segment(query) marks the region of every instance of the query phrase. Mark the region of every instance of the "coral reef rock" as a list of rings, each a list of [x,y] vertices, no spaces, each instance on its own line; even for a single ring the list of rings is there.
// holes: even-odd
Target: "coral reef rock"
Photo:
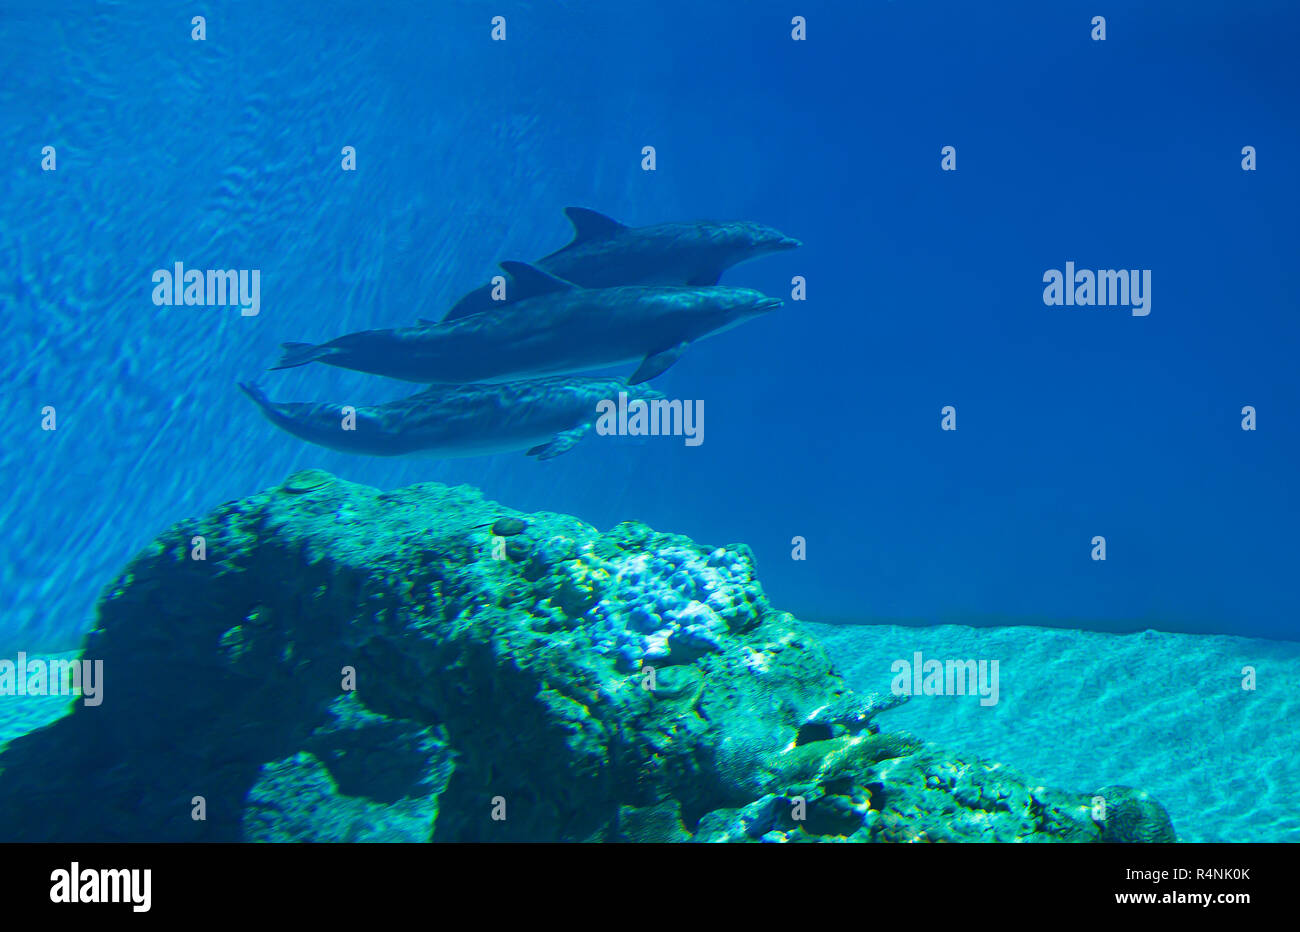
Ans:
[[[0,839],[32,841],[493,841],[1141,841],[1173,838],[1168,815],[1141,791],[1112,787],[1111,818],[1097,818],[1094,796],[1035,786],[1008,769],[879,727],[872,719],[898,703],[892,696],[852,696],[820,647],[789,614],[772,608],[755,578],[753,556],[744,545],[710,548],[630,522],[603,533],[568,515],[511,513],[471,488],[426,484],[385,493],[312,470],[292,475],[284,484],[170,529],[135,559],[105,593],[83,656],[103,661],[103,700],[13,741],[0,757]]]

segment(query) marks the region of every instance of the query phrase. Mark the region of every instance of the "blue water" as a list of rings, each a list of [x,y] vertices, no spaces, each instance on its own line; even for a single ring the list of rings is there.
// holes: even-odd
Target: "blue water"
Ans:
[[[1297,315],[1298,10],[1287,3],[1040,4],[752,2],[264,3],[2,4],[0,30],[8,79],[0,87],[0,309],[3,355],[0,647],[74,646],[103,585],[164,527],[312,466],[383,488],[430,480],[475,484],[513,508],[572,512],[601,527],[631,517],[711,543],[748,542],[773,602],[803,618],[828,621],[1045,625],[1297,639]],[[384,401],[410,393],[409,385],[317,366],[267,374],[282,341],[322,341],[352,330],[403,325],[441,312],[506,258],[536,259],[569,239],[561,207],[587,205],[633,225],[706,217],[761,220],[805,241],[805,248],[730,269],[722,281],[788,297],[793,275],[806,277],[809,298],[695,347],[655,384],[670,397],[705,400],[706,441],[588,442],[546,464],[518,455],[456,461],[370,460],[313,448],[274,430],[234,387],[256,377],[275,399]],[[261,311],[153,306],[151,272],[180,261],[188,267],[261,269]],[[1070,260],[1082,268],[1152,269],[1152,311],[1044,306],[1042,274]],[[807,16],[809,41],[790,41],[790,15]],[[508,41],[489,41],[494,14],[508,16]],[[1090,18],[1107,14],[1107,41],[1090,41]],[[957,407],[958,431],[939,430],[942,406]],[[940,171],[940,148],[956,146],[957,172]],[[208,40],[190,40],[194,14],[208,16]],[[340,171],[340,150],[356,146],[358,171]],[[657,147],[657,171],[641,171],[642,146]],[[1240,430],[1242,406],[1257,408],[1258,430]],[[1241,171],[1244,145],[1257,148],[1258,171]],[[1094,534],[1107,538],[1106,562],[1090,559]],[[45,145],[57,149],[57,171],[39,170]],[[58,430],[40,430],[43,406],[55,406]],[[791,560],[793,536],[807,538],[807,561]]]

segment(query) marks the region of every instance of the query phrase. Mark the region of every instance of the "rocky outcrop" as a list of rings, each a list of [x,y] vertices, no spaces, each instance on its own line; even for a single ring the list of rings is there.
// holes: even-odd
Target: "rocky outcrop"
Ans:
[[[14,741],[0,757],[0,836],[9,840],[862,841],[1086,841],[1163,839],[1169,818],[1154,800],[1126,789],[1119,822],[1099,823],[1091,796],[1038,787],[1008,770],[879,726],[874,718],[896,704],[892,697],[851,695],[818,644],[788,615],[769,606],[744,545],[710,548],[630,522],[603,533],[568,515],[512,513],[468,488],[426,484],[384,493],[308,470],[280,486],[168,530],[107,589],[84,656],[104,660],[104,701]]]

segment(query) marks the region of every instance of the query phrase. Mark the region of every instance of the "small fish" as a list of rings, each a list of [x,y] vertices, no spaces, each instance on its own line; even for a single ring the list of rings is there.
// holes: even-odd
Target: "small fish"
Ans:
[[[518,535],[528,527],[528,522],[518,518],[508,517],[499,519],[490,525],[493,535],[503,537]],[[490,526],[487,524],[476,525],[474,529],[479,529]]]

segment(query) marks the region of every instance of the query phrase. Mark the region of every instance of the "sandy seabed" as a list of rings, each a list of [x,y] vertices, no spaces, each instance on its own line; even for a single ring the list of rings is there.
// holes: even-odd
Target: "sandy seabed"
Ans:
[[[805,625],[825,646],[850,686],[859,691],[891,689],[891,665],[920,651],[925,660],[999,660],[999,697],[996,706],[981,706],[978,696],[914,696],[909,703],[879,716],[882,730],[903,729],[956,750],[1013,766],[1031,780],[1087,792],[1108,784],[1127,784],[1152,792],[1168,809],[1181,842],[1300,842],[1300,643],[1231,637],[1144,632],[1124,635],[1035,627],[977,628],[947,625],[924,628],[881,625]],[[1256,690],[1243,689],[1244,667],[1256,670]]]

